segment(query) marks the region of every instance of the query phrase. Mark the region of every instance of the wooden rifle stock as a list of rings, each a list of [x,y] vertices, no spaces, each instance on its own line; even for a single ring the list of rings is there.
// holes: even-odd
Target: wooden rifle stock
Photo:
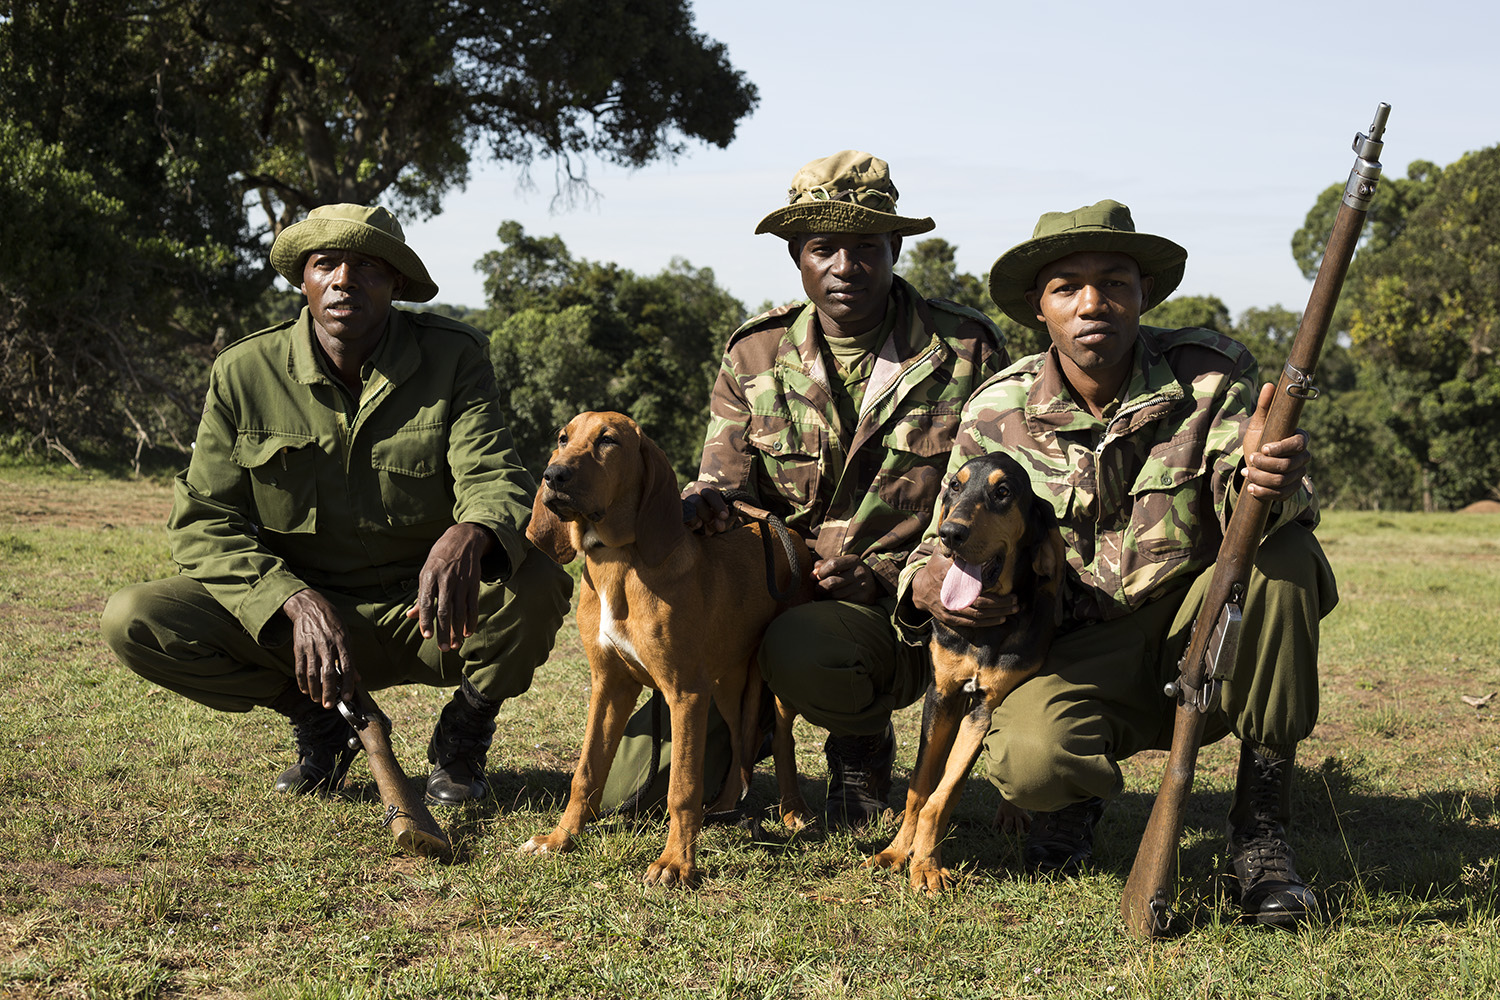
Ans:
[[[424,802],[422,795],[413,792],[410,781],[394,755],[390,741],[390,721],[361,685],[355,688],[356,703],[339,702],[339,710],[354,729],[367,754],[370,769],[386,812],[385,824],[389,826],[398,845],[406,852],[448,861],[454,856],[451,842]]]
[[[1241,488],[1215,563],[1209,590],[1182,661],[1178,680],[1167,685],[1166,694],[1178,702],[1166,770],[1121,899],[1121,913],[1129,930],[1139,937],[1163,938],[1172,931],[1177,853],[1207,713],[1216,707],[1221,671],[1233,669],[1240,608],[1271,506]],[[1357,157],[1305,311],[1296,334],[1262,433],[1261,443],[1283,440],[1295,433],[1304,401],[1317,397],[1313,373],[1379,177],[1381,141],[1390,105],[1381,103],[1368,136],[1358,133],[1353,144]]]

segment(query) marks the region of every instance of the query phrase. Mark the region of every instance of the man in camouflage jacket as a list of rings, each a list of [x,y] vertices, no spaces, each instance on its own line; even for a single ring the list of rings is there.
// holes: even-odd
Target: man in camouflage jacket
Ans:
[[[336,790],[349,763],[351,729],[336,708],[358,678],[371,690],[407,683],[457,687],[430,740],[428,795],[440,804],[458,804],[486,794],[484,769],[500,701],[523,693],[549,652],[568,604],[572,581],[524,537],[535,485],[518,460],[503,422],[485,337],[469,326],[435,315],[394,310],[392,300],[428,301],[438,290],[390,212],[360,205],[329,205],[280,232],[271,249],[271,264],[308,298],[300,316],[229,345],[214,363],[190,466],[177,477],[168,534],[179,576],[128,587],[110,598],[103,633],[124,663],[146,678],[216,710],[238,712],[266,706],[291,720],[299,758],[276,782],[278,791],[304,793]]]
[[[1032,239],[1003,254],[991,271],[991,296],[1013,319],[1048,331],[1054,346],[991,378],[966,405],[949,473],[974,456],[1001,450],[1022,463],[1038,496],[1052,504],[1066,543],[1069,566],[1063,594],[1062,624],[1041,673],[1017,687],[996,713],[984,748],[988,774],[1010,804],[1037,811],[1027,841],[1027,861],[1041,870],[1074,872],[1089,859],[1102,803],[1123,789],[1118,761],[1144,749],[1170,746],[1175,704],[1161,693],[1186,647],[1237,492],[1247,481],[1255,496],[1275,501],[1244,604],[1244,640],[1218,709],[1207,719],[1206,742],[1233,733],[1243,741],[1238,783],[1229,823],[1230,856],[1241,884],[1241,905],[1258,922],[1289,926],[1316,912],[1316,898],[1296,874],[1285,834],[1295,748],[1316,722],[1318,625],[1338,600],[1333,574],[1311,530],[1318,518],[1305,471],[1308,461],[1306,434],[1261,444],[1260,435],[1273,386],[1255,390],[1256,363],[1240,343],[1209,330],[1141,327],[1140,314],[1165,299],[1181,280],[1187,251],[1166,239],[1136,232],[1127,207],[1108,201],[1073,212],[1044,214]],[[953,600],[971,588],[952,587],[945,606],[942,585],[949,573],[963,573],[938,548],[935,522],[903,573],[897,624],[908,641],[922,641],[931,616],[955,625],[996,623],[1017,609],[1017,597]]]
[[[760,665],[769,689],[810,721],[831,731],[825,746],[829,766],[828,823],[861,826],[885,811],[895,745],[890,713],[920,698],[931,676],[925,652],[897,641],[890,619],[899,572],[930,516],[965,398],[1008,362],[995,326],[978,312],[940,300],[928,301],[892,271],[904,236],[929,231],[933,222],[895,215],[897,193],[884,160],[847,150],[808,164],[794,177],[788,205],[771,212],[756,229],[785,238],[809,299],[757,317],[731,335],[710,400],[711,415],[698,478],[683,493],[695,506],[694,526],[712,533],[731,524],[722,491],[742,490],[809,540],[818,558],[813,571],[821,601],[791,609],[771,624],[761,648]],[[653,737],[645,708],[633,719],[605,792],[605,806],[651,802],[664,786],[663,773],[651,771],[653,755],[663,768],[671,754],[649,752]],[[727,766],[727,733],[713,721],[706,776],[713,785]]]

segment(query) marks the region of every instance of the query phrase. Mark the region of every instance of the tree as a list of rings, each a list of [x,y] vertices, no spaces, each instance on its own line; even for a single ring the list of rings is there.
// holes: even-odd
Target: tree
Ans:
[[[1227,305],[1216,296],[1195,296],[1181,295],[1171,297],[1142,315],[1141,322],[1148,325],[1172,329],[1188,327],[1202,327],[1229,335],[1233,335],[1234,327]]]
[[[951,300],[987,315],[999,328],[1003,342],[1013,361],[1046,350],[1050,345],[1050,339],[1046,333],[1019,324],[1004,314],[989,297],[987,284],[978,277],[957,271],[955,255],[957,247],[940,238],[930,238],[919,242],[912,248],[904,250],[896,270],[924,296]]]
[[[1361,364],[1361,382],[1384,394],[1387,425],[1424,472],[1424,508],[1458,507],[1483,496],[1500,481],[1500,370],[1495,362],[1500,343],[1500,246],[1493,235],[1500,231],[1500,146],[1467,154],[1441,171],[1431,190],[1405,220],[1400,232],[1384,245],[1362,251],[1350,276],[1350,337]]]
[[[1373,252],[1384,248],[1402,234],[1409,216],[1433,190],[1443,170],[1429,161],[1415,160],[1409,164],[1406,178],[1388,176],[1381,178],[1367,213],[1360,246]],[[1346,186],[1344,182],[1325,188],[1308,213],[1303,226],[1294,233],[1291,240],[1292,254],[1304,276],[1310,281],[1316,277]]]
[[[679,257],[657,276],[642,277],[617,266],[573,258],[560,237],[530,237],[517,222],[505,222],[497,232],[505,246],[484,256],[493,325],[491,352],[503,398],[509,401],[512,432],[523,460],[531,468],[543,467],[557,429],[580,410],[618,410],[631,415],[666,452],[681,477],[695,476],[707,417],[707,405],[725,338],[746,318],[742,304],[717,284],[712,270],[695,268]]]
[[[692,140],[725,146],[757,100],[755,88],[729,64],[725,47],[695,31],[688,0],[428,0],[357,7],[325,0],[0,0],[0,103],[16,128],[0,147],[0,208],[24,202],[43,220],[79,211],[60,202],[82,184],[101,197],[81,202],[94,224],[37,238],[66,246],[70,259],[89,259],[91,248],[165,240],[172,260],[153,258],[152,277],[168,294],[140,298],[129,310],[93,314],[114,334],[121,353],[105,356],[99,329],[54,325],[75,306],[47,300],[15,270],[0,270],[0,349],[19,370],[40,371],[51,364],[37,344],[68,360],[50,366],[51,377],[30,383],[36,401],[0,398],[0,434],[31,438],[46,424],[45,436],[119,448],[119,393],[131,394],[134,408],[178,415],[151,440],[181,433],[197,415],[195,399],[141,399],[117,374],[151,368],[146,349],[181,363],[174,382],[197,385],[214,350],[254,327],[259,299],[275,277],[265,261],[265,240],[308,209],[334,201],[384,202],[407,218],[435,213],[445,193],[467,181],[469,158],[479,152],[529,168],[540,158],[556,164],[560,197],[587,192],[587,162],[593,158],[633,166],[681,154]],[[19,189],[22,166],[40,148],[71,181]],[[106,297],[132,294],[91,281]],[[127,280],[112,266],[95,276]],[[170,331],[169,350],[154,338]]]

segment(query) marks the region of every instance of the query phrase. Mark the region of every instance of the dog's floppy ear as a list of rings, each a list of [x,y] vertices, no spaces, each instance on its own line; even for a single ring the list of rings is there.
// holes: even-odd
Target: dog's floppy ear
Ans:
[[[571,563],[578,554],[573,542],[572,525],[563,521],[542,502],[540,489],[533,502],[532,515],[525,534],[539,550],[559,564]]]
[[[1066,558],[1061,537],[1052,508],[1040,498],[1033,497],[1031,507],[1030,530],[1035,535],[1032,556],[1032,570],[1040,579],[1060,581],[1065,564]]]
[[[1050,595],[1053,602],[1053,625],[1061,625],[1064,606],[1059,598],[1066,568],[1066,552],[1064,543],[1052,508],[1039,497],[1034,497],[1031,506],[1032,513],[1030,529],[1035,535],[1032,556],[1032,569],[1042,584],[1039,589]]]
[[[658,566],[687,537],[688,531],[683,522],[682,505],[675,475],[663,450],[641,432],[640,447],[642,469],[641,490],[635,525],[636,544],[646,565]]]

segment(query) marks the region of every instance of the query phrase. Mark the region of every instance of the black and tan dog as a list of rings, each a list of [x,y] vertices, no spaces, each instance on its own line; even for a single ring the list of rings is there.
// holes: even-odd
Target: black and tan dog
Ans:
[[[933,618],[929,647],[935,675],[924,702],[921,742],[900,830],[889,846],[866,861],[867,866],[898,869],[909,861],[912,888],[936,893],[950,886],[951,874],[942,867],[940,847],[967,776],[979,754],[993,712],[1014,688],[1041,668],[1060,614],[1059,590],[1066,563],[1062,539],[1050,507],[1035,497],[1026,474],[1015,460],[999,452],[971,459],[949,479],[941,495],[940,544],[952,562],[939,594],[944,606],[957,611],[973,604],[982,593],[1018,596],[1019,610],[997,627],[954,629]]]
[[[669,710],[672,736],[668,794],[669,833],[664,852],[645,872],[646,883],[691,886],[698,878],[694,851],[704,816],[704,757],[710,701],[730,726],[733,758],[723,789],[710,812],[734,810],[748,784],[757,744],[761,680],[756,654],[766,626],[783,606],[767,591],[759,524],[708,536],[691,533],[684,525],[676,480],[665,454],[624,414],[586,412],[574,417],[560,433],[535,502],[528,535],[540,550],[564,564],[581,552],[585,560],[577,622],[592,674],[585,736],[567,805],[553,833],[534,837],[519,849],[532,854],[566,851],[585,823],[597,815],[605,782],[629,716],[644,685],[661,691]],[[807,814],[796,785],[789,714],[778,710],[774,749],[783,813]],[[799,538],[802,584],[793,602],[811,597],[811,555]],[[793,591],[787,557],[777,546],[778,590]]]

